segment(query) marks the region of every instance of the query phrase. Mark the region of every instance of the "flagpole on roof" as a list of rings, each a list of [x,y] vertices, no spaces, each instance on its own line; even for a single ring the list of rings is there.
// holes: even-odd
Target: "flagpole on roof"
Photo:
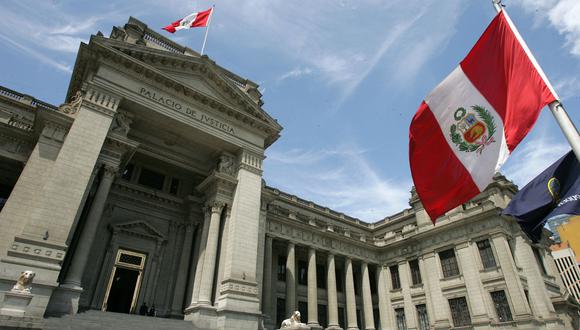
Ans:
[[[202,47],[200,55],[203,55],[207,39],[208,33],[215,8],[215,4],[214,6],[213,4],[211,13],[209,17],[207,26],[206,30]]]
[[[580,161],[580,136],[577,129],[565,110],[563,105],[558,99],[548,105],[550,110],[561,129],[564,135],[568,141],[577,159]],[[495,9],[498,13],[503,10],[502,0],[492,0],[493,5]]]

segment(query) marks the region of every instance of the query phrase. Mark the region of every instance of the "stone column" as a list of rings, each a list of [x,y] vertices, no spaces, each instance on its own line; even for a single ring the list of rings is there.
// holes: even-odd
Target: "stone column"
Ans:
[[[221,214],[224,206],[222,203],[213,202],[209,206],[211,209],[210,223],[208,233],[204,260],[203,272],[201,275],[199,298],[198,303],[201,305],[212,305],[212,287],[215,271],[219,234]]]
[[[310,247],[309,250],[308,273],[307,283],[308,305],[308,325],[312,328],[316,328],[320,327],[318,323],[318,310],[317,303],[318,301],[317,292],[316,251],[314,248]]]
[[[516,242],[516,258],[519,262],[519,266],[523,269],[523,273],[527,279],[529,290],[529,296],[531,303],[534,307],[535,315],[541,317],[545,320],[549,320],[553,321],[557,316],[544,281],[540,268],[528,239],[523,236],[525,234],[521,233],[515,238]]]
[[[57,284],[57,279],[68,248],[67,242],[86,189],[119,103],[119,99],[88,84],[86,84],[87,93],[84,97],[79,94],[76,99],[82,103],[74,108],[74,112],[38,110],[37,118],[39,122],[53,123],[57,121],[58,125],[46,124],[41,133],[41,137],[0,215],[0,226],[2,230],[0,234],[0,282],[7,287],[24,269],[37,269],[35,283],[43,283],[43,289],[34,291],[34,307],[27,313],[27,317],[42,318],[46,311],[50,314],[50,307],[47,311],[48,300]],[[43,257],[41,262],[35,253],[27,252],[41,250]],[[46,167],[38,166],[43,164],[52,164]],[[67,133],[66,128],[71,125]]]
[[[368,264],[363,261],[361,266],[362,272],[362,285],[363,303],[365,323],[365,330],[375,330],[374,324],[374,320],[372,300],[369,275]]]
[[[508,241],[504,234],[500,233],[492,236],[491,240],[497,256],[499,265],[502,271],[506,284],[506,289],[512,302],[514,319],[527,319],[532,318],[531,310],[526,298],[523,286],[521,282],[519,272],[511,251]]]
[[[391,324],[393,319],[389,289],[388,278],[388,267],[380,265],[379,267],[378,278],[378,287],[379,309],[381,328],[383,330],[392,329]]]
[[[181,251],[182,251],[179,263],[178,272],[175,284],[175,288],[171,305],[171,314],[176,317],[181,315],[183,313],[184,295],[185,297],[187,282],[186,284],[189,263],[191,256],[194,231],[196,224],[188,223],[184,227],[185,229],[183,245]]]
[[[426,270],[426,276],[424,276],[425,284],[428,288],[425,293],[429,296],[433,306],[433,316],[435,329],[448,329],[451,327],[449,319],[450,311],[448,302],[443,295],[440,283],[440,270],[436,258],[438,258],[437,254],[434,251],[423,256],[423,258]]]
[[[346,298],[347,320],[347,330],[358,330],[356,308],[356,302],[355,295],[353,270],[352,261],[349,257],[346,257],[345,263],[346,273],[345,279],[346,289]]]
[[[211,208],[206,206],[204,209],[204,218],[203,227],[200,236],[199,250],[197,258],[197,264],[195,270],[195,276],[193,279],[194,282],[191,297],[191,302],[190,307],[196,305],[199,300],[199,295],[205,259],[205,254],[210,223],[211,212]]]
[[[190,262],[188,274],[189,274],[184,305],[187,308],[191,303],[193,299],[193,293],[195,284],[195,280],[200,253],[201,249],[200,244],[202,240],[203,225],[201,223],[196,226],[194,244]]]
[[[118,170],[118,168],[104,164],[102,177],[82,231],[80,236],[68,271],[63,285],[78,288],[82,287],[81,281],[89,256],[104,209],[109,192]]]
[[[296,272],[295,265],[296,267],[295,254],[295,244],[289,241],[288,245],[286,265],[286,316],[289,317],[296,309],[296,278],[295,276]]]
[[[327,280],[328,318],[328,330],[333,329],[340,329],[338,319],[338,311],[337,294],[336,279],[335,260],[335,255],[329,252],[327,260]]]
[[[272,293],[273,289],[272,282],[272,248],[273,240],[271,236],[266,235],[265,241],[265,245],[264,268],[263,291],[262,300],[262,311],[265,316],[265,323],[268,329],[270,328],[267,326],[273,326],[275,322],[275,317],[273,314],[274,309],[272,303]]]
[[[399,276],[400,277],[401,289],[404,301],[404,309],[406,317],[406,323],[408,328],[413,329],[416,327],[415,317],[414,316],[416,313],[415,306],[412,300],[410,285],[411,286],[410,272],[410,268],[407,261],[403,261],[398,264]]]
[[[476,255],[473,254],[472,246],[470,242],[464,242],[456,246],[460,266],[467,292],[467,297],[471,310],[472,323],[475,328],[480,327],[488,328],[490,323],[490,318],[486,306],[487,297],[483,297],[485,292],[482,284],[479,272],[480,268],[476,262],[478,260]]]

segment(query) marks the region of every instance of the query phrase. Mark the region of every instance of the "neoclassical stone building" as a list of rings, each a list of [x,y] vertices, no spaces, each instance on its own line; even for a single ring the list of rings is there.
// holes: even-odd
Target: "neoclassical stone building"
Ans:
[[[99,33],[80,47],[65,104],[57,107],[6,88],[0,88],[0,196],[4,204],[0,216],[0,325],[43,327],[44,318],[94,310],[136,314],[142,305],[154,306],[158,317],[184,319],[194,329],[274,329],[296,309],[311,329],[466,329],[470,328],[569,329],[578,328],[578,308],[569,300],[545,240],[533,246],[512,220],[498,216],[517,188],[500,174],[482,195],[443,216],[433,227],[414,192],[410,193],[409,208],[375,223],[367,223],[267,186],[262,179],[263,151],[278,139],[282,127],[262,109],[261,95],[256,84],[225,69],[208,58],[168,40],[132,17],[124,27],[115,27],[108,38]],[[10,291],[23,270],[36,272],[30,295]]]

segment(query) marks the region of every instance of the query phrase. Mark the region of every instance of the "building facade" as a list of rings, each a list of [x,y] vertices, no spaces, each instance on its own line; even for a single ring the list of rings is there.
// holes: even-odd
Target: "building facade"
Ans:
[[[563,282],[569,293],[571,295],[575,298],[577,302],[580,302],[580,267],[578,266],[577,257],[574,252],[567,243],[563,243],[559,244],[555,244],[551,246],[552,252],[551,252]]]
[[[410,195],[409,208],[375,223],[367,223],[268,186],[262,179],[263,151],[278,139],[282,127],[263,110],[258,85],[225,69],[208,58],[159,35],[133,17],[122,27],[115,27],[108,38],[99,33],[80,46],[65,104],[57,107],[4,87],[0,91],[0,195],[5,201],[0,218],[0,325],[42,324],[43,317],[73,314],[91,309],[135,314],[141,305],[154,306],[159,317],[188,319],[196,329],[274,329],[296,309],[302,312],[302,320],[313,329],[432,329],[469,328],[573,329],[578,327],[578,307],[571,303],[548,248],[548,239],[532,245],[514,221],[498,215],[517,188],[500,174],[483,194],[443,216],[434,227],[413,191]],[[36,273],[30,294],[16,294],[10,289],[25,269]]]

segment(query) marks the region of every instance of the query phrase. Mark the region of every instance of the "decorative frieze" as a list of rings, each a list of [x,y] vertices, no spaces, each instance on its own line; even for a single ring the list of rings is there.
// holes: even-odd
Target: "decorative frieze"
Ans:
[[[222,282],[220,289],[220,295],[231,294],[243,295],[247,296],[258,297],[258,288],[256,283],[233,279],[229,279]]]
[[[82,106],[85,106],[91,109],[102,113],[112,117],[115,115],[120,100],[116,97],[110,94],[100,90],[93,87],[89,87],[83,98]]]
[[[56,264],[61,264],[64,258],[66,247],[61,245],[57,245],[46,241],[41,241],[24,237],[16,236],[8,251],[8,256],[10,256],[36,260]]]
[[[240,169],[244,169],[254,173],[261,176],[262,174],[262,163],[264,156],[251,152],[247,150],[243,150],[240,156]]]

